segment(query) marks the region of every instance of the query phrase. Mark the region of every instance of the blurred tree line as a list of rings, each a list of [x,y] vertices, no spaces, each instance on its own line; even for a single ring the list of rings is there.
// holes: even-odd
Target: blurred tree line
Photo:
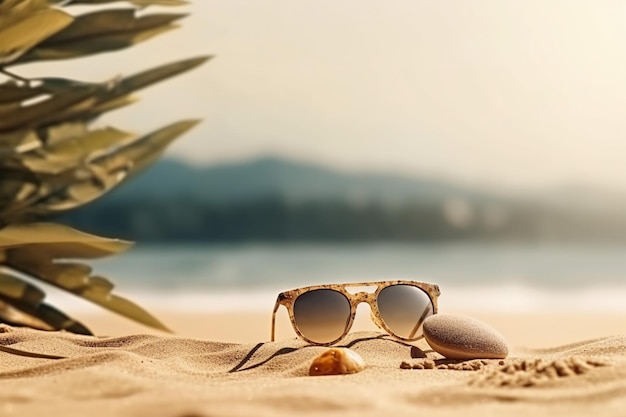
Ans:
[[[390,207],[380,204],[355,205],[344,201],[292,202],[280,197],[266,197],[252,201],[225,203],[215,203],[185,199],[140,199],[132,201],[100,201],[86,208],[72,212],[63,218],[65,222],[90,232],[144,241],[161,242],[319,241],[433,241],[470,239],[495,240],[569,241],[622,240],[626,239],[626,221],[600,215],[592,216],[587,212],[552,208],[530,204],[511,204],[505,208],[498,221],[489,220],[490,207],[474,206],[473,215],[460,225],[448,214],[443,203],[407,203],[398,207]]]

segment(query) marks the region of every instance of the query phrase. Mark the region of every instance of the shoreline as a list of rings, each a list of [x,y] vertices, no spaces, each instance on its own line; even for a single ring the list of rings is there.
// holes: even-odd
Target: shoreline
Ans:
[[[482,321],[498,330],[512,346],[534,348],[541,348],[565,345],[581,341],[626,334],[626,313],[610,313],[606,312],[578,313],[555,312],[523,313],[452,310],[446,310],[446,313],[466,315]],[[172,336],[233,343],[269,342],[271,323],[271,309],[266,311],[226,312],[206,312],[156,311],[156,316],[164,321],[174,332]],[[104,311],[100,313],[79,314],[76,317],[98,335],[120,336],[136,334],[168,335],[166,333],[151,329],[114,314]],[[285,311],[281,309],[277,312],[276,333],[278,340],[297,337]],[[351,332],[366,331],[380,331],[370,320],[368,311],[364,309],[358,312]]]

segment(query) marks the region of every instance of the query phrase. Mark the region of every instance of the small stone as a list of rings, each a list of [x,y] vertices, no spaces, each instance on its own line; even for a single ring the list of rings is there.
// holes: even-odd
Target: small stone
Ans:
[[[362,371],[365,367],[365,363],[359,354],[348,348],[333,348],[326,351],[313,360],[309,369],[309,376],[335,375],[352,374]]]
[[[427,358],[427,356],[425,352],[423,350],[416,346],[411,346],[411,352],[410,350],[411,356],[411,358]]]
[[[484,323],[469,317],[445,314],[437,314],[427,318],[423,325],[423,333],[428,344],[437,352],[449,359],[503,359],[507,357],[509,350],[505,339],[496,330]]]

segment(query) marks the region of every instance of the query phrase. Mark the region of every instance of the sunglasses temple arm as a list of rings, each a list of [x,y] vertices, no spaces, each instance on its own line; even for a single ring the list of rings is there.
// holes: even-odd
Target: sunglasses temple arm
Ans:
[[[430,311],[430,305],[427,305],[423,311],[419,319],[410,334],[409,339],[411,339],[414,337],[420,326],[423,322]]]
[[[272,319],[271,338],[272,343],[275,339],[275,325],[276,313],[280,305],[279,302],[279,300],[277,299],[273,310]]]

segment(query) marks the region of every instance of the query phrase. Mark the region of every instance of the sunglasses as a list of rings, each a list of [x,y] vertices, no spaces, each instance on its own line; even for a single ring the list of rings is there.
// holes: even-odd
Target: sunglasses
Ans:
[[[278,295],[273,311],[271,341],[275,341],[275,325],[276,313],[281,305],[286,307],[294,330],[303,339],[311,344],[325,346],[334,344],[347,335],[354,321],[358,304],[369,303],[372,320],[378,326],[394,337],[406,341],[414,341],[421,338],[421,325],[427,317],[437,312],[437,299],[440,294],[439,287],[434,284],[412,281],[382,281],[377,282],[320,285],[305,287],[283,292]],[[377,288],[373,293],[361,292],[350,293],[347,289],[353,287],[373,287]]]

